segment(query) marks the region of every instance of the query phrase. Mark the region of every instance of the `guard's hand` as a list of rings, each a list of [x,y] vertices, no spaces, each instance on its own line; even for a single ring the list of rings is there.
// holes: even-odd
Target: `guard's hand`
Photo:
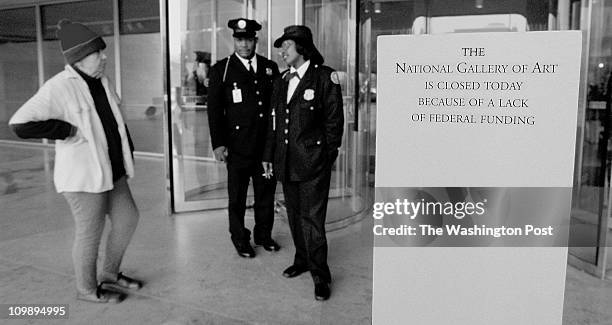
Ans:
[[[264,172],[263,176],[267,179],[270,179],[273,175],[273,164],[270,162],[262,162],[262,165]]]
[[[226,162],[226,159],[228,155],[227,148],[224,146],[220,146],[214,149],[214,155],[216,160],[219,161]]]

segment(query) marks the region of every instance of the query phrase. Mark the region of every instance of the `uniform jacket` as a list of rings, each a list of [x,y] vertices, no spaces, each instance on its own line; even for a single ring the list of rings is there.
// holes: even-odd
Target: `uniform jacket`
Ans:
[[[228,148],[228,162],[235,164],[249,164],[255,162],[260,162],[264,146],[268,119],[266,114],[269,110],[272,83],[279,73],[277,64],[257,54],[257,69],[256,76],[253,76],[233,53],[228,57],[216,63],[210,70],[208,101],[208,111],[210,135],[213,149],[223,145]],[[242,102],[234,103],[233,89],[240,89]],[[225,81],[222,80],[225,73]]]
[[[288,82],[281,77],[275,80],[270,113],[272,121],[269,126],[263,160],[273,163],[274,174],[279,181],[304,181],[314,178],[323,168],[330,168],[337,155],[337,150],[341,144],[344,122],[343,105],[341,89],[333,69],[326,66],[311,63],[300,81],[288,105],[287,96]]]
[[[76,134],[63,140],[56,140],[55,154],[54,182],[58,192],[82,192],[99,193],[113,189],[112,172],[105,133],[101,122],[99,118],[87,83],[71,66],[66,65],[65,70],[59,73],[47,81],[32,98],[19,108],[9,121],[10,125],[17,125],[35,121],[58,120],[69,123],[78,129]],[[102,77],[102,82],[109,103],[119,129],[125,172],[131,178],[134,173],[134,165],[126,127],[119,106],[119,99],[106,78]]]

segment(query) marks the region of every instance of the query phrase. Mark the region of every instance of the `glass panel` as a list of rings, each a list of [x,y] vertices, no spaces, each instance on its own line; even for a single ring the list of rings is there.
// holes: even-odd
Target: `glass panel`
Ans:
[[[255,0],[252,2],[253,8],[252,7],[253,13],[252,18],[258,22],[262,25],[262,29],[258,32],[258,41],[256,51],[259,54],[268,57],[268,40],[267,36],[269,23],[268,20],[268,15],[267,0]],[[275,54],[275,51],[270,52]],[[273,40],[269,42],[273,43]]]
[[[192,1],[188,0],[170,0],[169,5],[169,33],[171,106],[172,138],[171,152],[173,161],[173,192],[176,212],[183,211],[223,207],[227,205],[226,174],[225,164],[214,161],[210,142],[206,107],[206,82],[208,69],[211,62],[213,22],[214,13],[212,9],[214,4],[211,0]],[[231,37],[225,21],[225,25],[219,24],[219,29]]]
[[[589,53],[589,108],[592,100],[597,101],[605,100],[606,104],[606,113],[604,125],[607,130],[604,136],[600,141],[603,142],[601,151],[605,153],[605,157],[601,160],[605,162],[605,168],[603,184],[602,208],[600,212],[602,217],[600,227],[605,229],[604,233],[606,238],[602,239],[605,244],[603,251],[598,251],[598,254],[607,254],[607,265],[602,265],[606,269],[607,279],[612,278],[610,271],[612,271],[612,250],[608,248],[612,246],[612,232],[610,228],[612,224],[610,217],[611,213],[609,204],[611,203],[610,196],[610,168],[612,164],[612,143],[610,139],[612,116],[612,37],[612,0],[605,0],[598,2],[594,2],[592,10],[591,39],[591,47]]]
[[[37,57],[35,12],[33,7],[0,11],[0,139],[11,140],[21,140],[9,130],[8,121],[15,111],[37,91],[39,87]],[[28,141],[39,142],[41,140],[34,139]]]
[[[325,58],[325,65],[329,66],[336,70],[339,76],[344,102],[345,123],[343,141],[338,158],[333,168],[327,217],[327,224],[342,223],[357,215],[366,207],[367,187],[365,180],[365,173],[367,157],[366,148],[366,138],[363,133],[354,131],[355,113],[355,99],[354,95],[355,75],[355,45],[357,41],[354,38],[356,22],[349,23],[349,16],[352,12],[351,6],[357,3],[346,0],[305,0],[304,5],[304,24],[310,27],[313,33],[314,43]],[[368,122],[368,118],[362,121]]]
[[[549,12],[554,12],[552,7],[557,1],[541,0],[528,0],[519,2],[496,0],[461,0],[453,1],[441,0],[431,2],[428,9],[431,19],[428,33],[433,34],[455,32],[487,32],[510,31],[530,31],[549,30]]]
[[[61,51],[60,43],[57,38],[56,34],[57,30],[57,24],[61,19],[68,18],[73,21],[81,23],[85,25],[92,30],[102,36],[107,46],[105,52],[107,56],[107,60],[105,74],[114,85],[115,81],[114,42],[112,35],[113,35],[113,11],[112,0],[93,0],[91,1],[76,2],[42,6],[41,9],[42,14],[43,34],[44,78],[47,80],[64,69],[65,61]]]
[[[579,160],[575,176],[574,196],[571,222],[572,226],[570,235],[573,242],[585,247],[571,247],[570,252],[581,259],[593,264],[597,265],[599,251],[597,242],[601,227],[607,224],[603,218],[607,218],[608,212],[609,179],[610,167],[609,159],[610,109],[611,100],[610,83],[610,66],[612,62],[611,41],[609,36],[612,31],[612,1],[604,1],[592,2],[590,29],[590,37],[588,53],[588,64],[585,70],[587,74],[586,107],[581,110],[582,138],[578,140],[582,150],[578,152]],[[573,13],[579,15],[577,11],[580,7],[573,6]],[[581,25],[587,25],[584,21]]]
[[[160,15],[159,10],[160,8],[158,0],[119,0],[120,34],[133,34],[156,33],[160,33]]]
[[[217,60],[220,60],[234,52],[234,46],[232,34],[232,30],[228,28],[227,24],[229,20],[242,17],[246,17],[245,10],[245,0],[224,0],[222,1],[217,1],[217,27],[218,25],[217,34]]]
[[[503,15],[498,14],[494,15],[478,15],[434,17],[431,18],[430,34],[449,33],[474,32],[514,32],[518,31],[523,32],[528,30],[527,21],[524,16],[516,14],[511,14]]]
[[[272,39],[269,41],[272,43],[283,34],[284,27],[295,24],[295,1],[281,0],[272,0],[271,11],[271,16],[272,18],[270,22],[271,33]],[[272,48],[272,53],[270,59],[277,63],[281,72],[287,68],[282,58],[278,55],[279,49],[275,48]]]
[[[159,29],[159,0],[130,0],[120,2],[121,82],[122,87],[121,91],[122,105],[128,126],[137,151],[164,153],[163,140],[163,96],[162,59]]]
[[[304,25],[308,26],[312,29],[314,42],[318,49],[323,55],[325,59],[325,64],[335,69],[346,73],[348,46],[347,40],[348,26],[348,0],[304,0]],[[346,90],[343,83],[343,94],[346,94]]]
[[[377,36],[382,35],[407,34],[420,34],[425,33],[425,18],[426,10],[424,1],[396,1],[374,2],[368,1],[362,8],[362,18],[364,22],[363,37],[370,45],[369,49],[363,52],[368,54],[363,58],[364,74],[359,78],[365,80],[361,82],[360,95],[363,99],[363,105],[359,111],[368,111],[369,118],[363,118],[360,114],[360,128],[368,127],[370,131],[368,135],[368,153],[370,182],[374,183],[374,178],[376,143],[375,139],[376,135],[377,89]],[[370,125],[362,125],[367,123]]]

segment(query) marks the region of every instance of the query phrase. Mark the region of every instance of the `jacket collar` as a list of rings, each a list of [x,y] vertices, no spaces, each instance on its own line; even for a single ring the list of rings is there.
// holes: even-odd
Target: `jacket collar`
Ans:
[[[240,71],[244,74],[251,76],[250,72],[248,70],[236,53],[234,53],[228,57],[229,63],[227,63],[231,65]],[[265,63],[265,58],[257,54],[253,58],[257,57],[257,70],[255,76],[259,77],[266,74],[266,68],[268,67]]]
[[[290,68],[290,73],[298,72],[297,73],[298,75],[301,80],[304,76],[310,65],[310,60],[307,60],[297,69],[293,67]]]
[[[71,65],[67,64],[65,66],[65,71],[67,72],[68,78],[81,78],[77,71],[71,66]]]
[[[239,56],[239,54],[235,52],[234,55],[238,61],[246,68],[244,69],[248,71],[248,59],[245,59]],[[259,72],[259,64],[258,59],[256,54],[252,57],[251,61],[252,65],[256,71],[256,73]]]

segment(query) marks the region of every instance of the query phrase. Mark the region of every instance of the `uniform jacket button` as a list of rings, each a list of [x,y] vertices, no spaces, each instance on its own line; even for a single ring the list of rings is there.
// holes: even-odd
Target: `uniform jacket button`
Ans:
[[[289,114],[289,109],[286,109],[286,113]]]
[[[287,129],[285,129],[284,132],[286,134],[288,134],[289,130]]]
[[[315,143],[318,145],[322,144],[321,143],[321,141],[319,140]]]
[[[240,127],[241,126],[237,125],[235,127],[236,130],[240,129]]]
[[[311,111],[315,109],[314,108],[312,105],[310,108]]]
[[[289,119],[285,119],[285,123],[289,123]]]
[[[260,118],[263,117],[263,113],[260,113],[259,116]]]
[[[288,140],[286,138],[284,141],[285,144],[288,144]]]
[[[263,104],[262,101],[259,101],[258,104],[260,106]]]

